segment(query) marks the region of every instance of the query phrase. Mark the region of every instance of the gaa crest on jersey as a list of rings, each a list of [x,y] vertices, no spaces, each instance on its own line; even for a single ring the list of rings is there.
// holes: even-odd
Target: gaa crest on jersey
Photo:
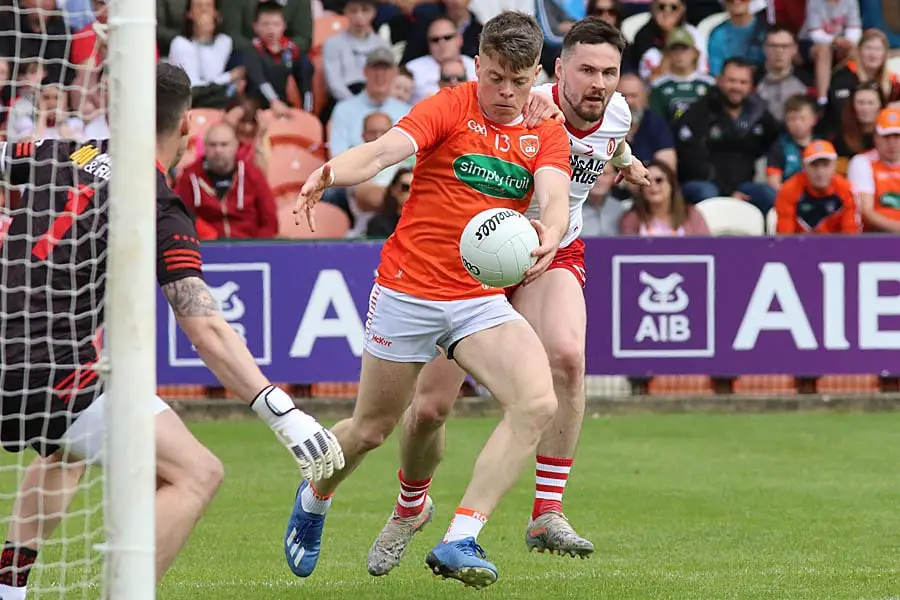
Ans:
[[[529,134],[520,136],[519,141],[520,149],[526,157],[531,158],[535,157],[539,149],[539,140],[538,136]]]
[[[606,153],[608,156],[612,156],[617,146],[616,141],[613,137],[608,140],[607,146]]]

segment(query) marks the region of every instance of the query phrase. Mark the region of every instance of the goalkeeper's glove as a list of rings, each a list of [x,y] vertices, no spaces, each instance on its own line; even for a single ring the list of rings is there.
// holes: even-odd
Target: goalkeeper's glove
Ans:
[[[345,463],[342,449],[332,433],[311,416],[299,410],[294,404],[293,399],[281,389],[271,385],[263,389],[252,402],[251,407],[272,429],[278,438],[288,449],[299,465],[303,477],[314,484],[332,476],[334,472],[343,468]]]

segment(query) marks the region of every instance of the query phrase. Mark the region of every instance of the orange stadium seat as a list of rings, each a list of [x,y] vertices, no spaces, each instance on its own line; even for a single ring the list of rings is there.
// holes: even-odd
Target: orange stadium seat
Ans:
[[[189,110],[190,132],[191,139],[195,139],[198,135],[202,136],[209,127],[224,120],[225,114],[225,110],[215,109],[207,109],[199,108]]]
[[[278,146],[273,146],[268,163],[267,179],[276,198],[287,192],[289,188],[298,190],[310,173],[325,163],[321,158],[296,145],[283,144]]]
[[[292,109],[289,118],[275,119],[270,110],[263,111],[260,117],[266,128],[266,136],[273,148],[285,144],[295,144],[319,155],[324,158],[324,137],[322,124],[316,116],[305,111]]]
[[[277,198],[278,206],[279,236],[291,239],[332,239],[345,237],[350,227],[350,220],[344,211],[337,207],[329,204],[321,203],[316,206],[315,213],[316,231],[311,233],[304,217],[299,225],[295,223],[295,215],[293,214],[294,200],[299,189],[299,185]]]
[[[319,53],[326,40],[332,36],[348,28],[348,18],[342,15],[329,11],[325,11],[319,18],[315,19],[313,29],[313,37],[311,49],[311,53]]]

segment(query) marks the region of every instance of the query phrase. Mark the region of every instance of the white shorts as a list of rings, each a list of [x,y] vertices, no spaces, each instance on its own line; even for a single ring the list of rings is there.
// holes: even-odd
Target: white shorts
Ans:
[[[438,355],[438,345],[452,358],[455,345],[467,336],[523,317],[515,310],[503,294],[470,299],[447,301],[425,300],[380,286],[376,283],[372,289],[366,326],[364,349],[375,357],[394,362],[428,363]]]
[[[106,395],[104,392],[85,409],[79,413],[76,419],[69,427],[59,443],[61,449],[67,452],[72,458],[85,461],[91,464],[102,464],[104,443],[106,431],[105,400]],[[171,408],[159,397],[154,396],[153,403],[153,416],[158,415]]]

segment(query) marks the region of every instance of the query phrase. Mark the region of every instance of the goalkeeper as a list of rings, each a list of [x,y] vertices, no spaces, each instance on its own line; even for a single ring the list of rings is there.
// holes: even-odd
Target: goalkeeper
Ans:
[[[0,562],[0,599],[23,600],[29,572],[42,541],[50,537],[63,517],[86,465],[102,461],[105,397],[97,368],[98,354],[91,340],[103,322],[108,192],[108,180],[116,165],[110,163],[106,142],[45,141],[36,143],[0,144],[0,169],[11,185],[28,186],[0,250],[0,307],[0,399],[0,441],[6,451],[19,452],[30,446],[40,454],[28,468],[21,484]],[[157,231],[157,278],[177,320],[204,361],[226,387],[246,401],[282,440],[299,463],[304,478],[316,482],[343,468],[344,458],[336,439],[312,417],[296,409],[291,398],[264,377],[240,338],[222,317],[203,279],[201,257],[192,218],[180,199],[167,186],[165,167],[176,164],[185,148],[192,86],[183,69],[159,63],[156,83]],[[217,490],[224,474],[220,461],[194,437],[161,399],[154,399],[157,479],[156,508],[156,579],[166,572]]]

